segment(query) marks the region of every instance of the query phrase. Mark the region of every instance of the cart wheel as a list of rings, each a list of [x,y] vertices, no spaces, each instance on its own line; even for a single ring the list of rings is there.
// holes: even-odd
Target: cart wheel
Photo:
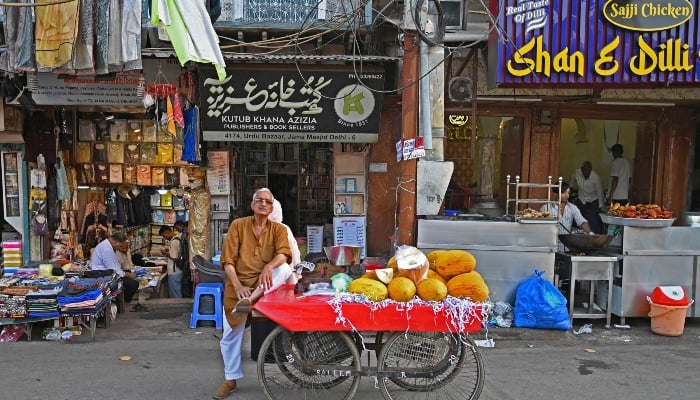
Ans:
[[[414,399],[416,392],[425,392],[424,400],[460,399],[471,400],[480,397],[484,382],[484,371],[483,362],[478,349],[470,337],[464,335],[435,332],[397,332],[391,336],[383,346],[378,359],[378,373],[385,378],[379,380],[380,389],[386,400]]]
[[[271,400],[324,400],[328,399],[347,400],[351,399],[357,391],[360,381],[360,354],[355,344],[345,332],[290,332],[279,325],[265,340],[261,347],[257,363],[259,381],[267,398]]]

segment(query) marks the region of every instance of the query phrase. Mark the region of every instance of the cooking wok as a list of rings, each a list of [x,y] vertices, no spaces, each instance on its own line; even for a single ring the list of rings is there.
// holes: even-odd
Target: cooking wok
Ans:
[[[597,250],[608,245],[615,236],[604,234],[596,234],[592,235],[584,234],[559,234],[559,240],[568,248],[577,251],[585,252]]]

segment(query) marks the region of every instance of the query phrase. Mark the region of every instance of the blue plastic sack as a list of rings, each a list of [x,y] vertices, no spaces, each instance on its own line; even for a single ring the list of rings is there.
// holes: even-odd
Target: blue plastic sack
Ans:
[[[571,323],[568,311],[566,299],[556,287],[550,282],[541,277],[544,271],[535,270],[535,275],[525,280],[519,285],[517,290],[514,311],[514,326],[519,327],[566,330],[571,329]]]

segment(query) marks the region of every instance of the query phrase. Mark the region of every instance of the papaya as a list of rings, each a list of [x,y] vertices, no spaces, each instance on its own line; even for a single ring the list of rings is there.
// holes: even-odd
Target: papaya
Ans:
[[[359,278],[352,281],[349,285],[348,292],[356,294],[363,294],[373,301],[384,301],[388,296],[388,291],[387,286],[380,281],[368,278]]]
[[[447,283],[448,294],[454,297],[458,297],[469,298],[473,301],[478,302],[483,302],[489,297],[489,289],[480,274],[475,271],[470,271],[472,272],[463,273],[453,277]]]
[[[448,293],[447,287],[445,283],[441,280],[437,278],[427,278],[418,283],[416,290],[418,297],[425,301],[441,301],[445,299]]]
[[[460,274],[473,271],[476,267],[476,260],[472,254],[464,250],[434,250],[426,256],[430,264],[430,269],[435,271],[447,280]]]

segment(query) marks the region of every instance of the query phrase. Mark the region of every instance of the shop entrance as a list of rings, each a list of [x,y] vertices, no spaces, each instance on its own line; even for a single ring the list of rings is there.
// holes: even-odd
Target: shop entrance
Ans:
[[[268,178],[268,184],[270,189],[277,200],[281,203],[283,211],[283,223],[289,226],[295,235],[301,235],[298,224],[297,196],[297,174],[287,174],[269,173]]]
[[[476,212],[480,201],[494,199],[501,209],[505,210],[506,194],[506,175],[510,174],[513,178],[521,173],[523,150],[523,129],[524,123],[522,118],[481,116],[476,118],[477,131],[473,135],[469,115],[448,115],[446,126],[447,142],[445,146],[445,160],[454,162],[454,171],[445,199],[445,208]]]
[[[656,122],[648,121],[600,120],[568,118],[562,118],[559,154],[559,173],[567,184],[575,186],[574,174],[579,170],[585,161],[590,161],[593,170],[600,176],[604,199],[607,198],[610,185],[610,176],[611,164],[614,159],[612,152],[613,145],[618,144],[623,146],[623,157],[629,161],[632,171],[632,176],[629,193],[629,203],[652,203],[653,172],[655,168],[653,149],[657,138]],[[576,200],[576,193],[572,190],[572,201]]]

